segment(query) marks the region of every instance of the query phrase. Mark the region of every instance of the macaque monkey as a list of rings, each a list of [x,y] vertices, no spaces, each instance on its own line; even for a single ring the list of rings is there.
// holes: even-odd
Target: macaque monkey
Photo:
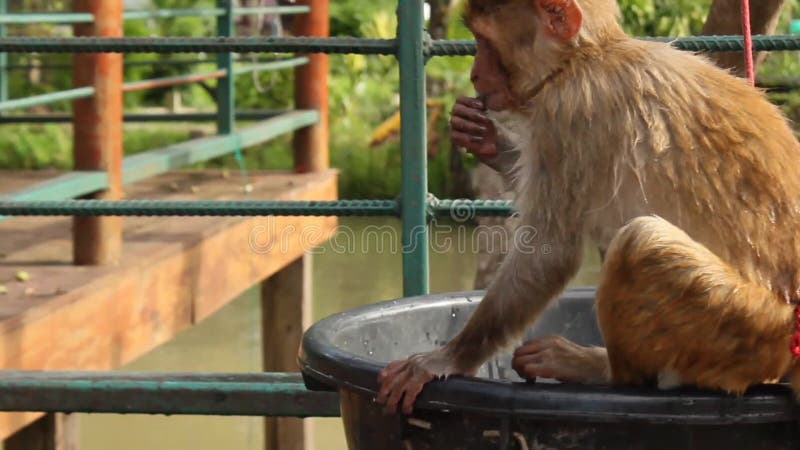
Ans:
[[[699,56],[659,43],[628,37],[618,23],[618,8],[614,0],[469,0],[464,17],[478,44],[471,77],[478,99],[460,98],[453,110],[452,138],[487,162],[512,173],[520,223],[537,229],[536,242],[550,247],[549,253],[513,245],[481,302],[462,331],[443,347],[388,364],[380,373],[378,401],[391,411],[411,412],[414,400],[430,380],[451,375],[471,375],[495,353],[514,344],[552,299],[556,298],[578,269],[585,236],[597,242],[605,256],[596,298],[598,320],[607,348],[582,347],[557,336],[530,341],[515,351],[512,367],[524,378],[545,377],[580,383],[655,384],[665,388],[686,384],[740,394],[750,385],[789,377],[795,392],[800,392],[800,379],[792,347],[800,292],[800,147],[783,115],[757,89]]]

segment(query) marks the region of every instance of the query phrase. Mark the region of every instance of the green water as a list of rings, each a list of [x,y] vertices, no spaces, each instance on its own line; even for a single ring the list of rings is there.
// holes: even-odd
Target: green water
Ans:
[[[401,263],[398,222],[392,219],[375,219],[349,218],[340,220],[340,232],[313,257],[313,292],[315,320],[342,310],[369,303],[401,296]],[[263,448],[262,419],[245,417],[118,415],[81,415],[81,450],[259,450]],[[251,290],[197,326],[182,333],[173,340],[126,366],[124,370],[159,371],[218,371],[236,372],[259,371],[261,365],[259,303],[256,290]],[[472,247],[470,228],[440,228],[437,243],[431,253],[431,291],[436,292],[471,289],[477,260]],[[316,449],[346,450],[343,433],[338,419],[306,419],[314,421]],[[590,250],[586,264],[575,284],[592,284],[596,278],[597,260]]]

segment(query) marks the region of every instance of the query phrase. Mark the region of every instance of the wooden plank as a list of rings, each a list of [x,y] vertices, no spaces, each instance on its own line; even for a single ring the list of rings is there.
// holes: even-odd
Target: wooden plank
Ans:
[[[312,323],[311,267],[311,254],[305,254],[282,270],[263,282],[261,286],[262,338],[263,366],[265,372],[290,371],[299,370],[296,359],[303,333]],[[264,442],[266,450],[304,450],[314,448],[312,423],[310,419],[286,418],[266,418]]]
[[[78,427],[79,419],[75,414],[52,413],[45,415],[12,435],[5,441],[3,446],[4,450],[78,450],[80,436]]]
[[[0,303],[0,368],[63,370],[106,370],[116,368],[169,340],[179,332],[207,317],[248,288],[276,273],[331,235],[337,223],[334,217],[179,218],[133,218],[125,221],[125,247],[119,266],[70,266],[68,219],[16,218],[0,222],[0,234],[14,238],[0,242],[0,249],[6,256],[0,259],[0,284],[5,284],[9,290]],[[200,195],[204,198],[243,198],[238,180],[197,172],[159,177],[132,188],[129,198],[190,198]],[[248,197],[286,200],[324,200],[336,198],[336,171],[330,171],[309,175],[249,173],[254,190]],[[3,413],[0,417],[0,439],[40,416],[36,414]],[[31,275],[27,282],[14,281],[15,274],[21,270]],[[199,187],[199,194],[192,193],[187,186]],[[176,194],[175,180],[182,180]]]

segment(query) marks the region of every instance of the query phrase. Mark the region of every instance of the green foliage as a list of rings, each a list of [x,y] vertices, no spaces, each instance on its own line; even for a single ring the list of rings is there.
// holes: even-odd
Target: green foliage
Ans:
[[[11,126],[5,125],[0,136],[0,169],[24,169],[67,168],[72,166],[71,151],[71,136],[65,126],[51,125],[27,125]]]
[[[377,14],[394,16],[396,0],[349,0],[347,1],[332,1],[330,4],[330,34],[333,36],[364,36],[363,31],[364,31],[363,24],[367,23]]]
[[[760,67],[759,75],[769,78],[795,78],[800,71],[800,54],[797,52],[773,52]],[[794,14],[800,12],[800,0],[788,0],[786,10],[782,16],[778,26],[777,32],[785,34],[788,33],[789,25],[789,21]]]
[[[647,36],[671,36],[697,34],[701,31],[711,0],[619,0],[623,24],[627,32],[634,35]]]
[[[50,124],[42,125],[4,125],[0,138],[0,169],[43,169],[47,168],[68,169],[72,168],[72,135],[70,126]],[[123,145],[128,155],[184,141],[190,138],[190,128],[176,129],[172,125],[142,127],[138,126],[127,126],[123,135]]]

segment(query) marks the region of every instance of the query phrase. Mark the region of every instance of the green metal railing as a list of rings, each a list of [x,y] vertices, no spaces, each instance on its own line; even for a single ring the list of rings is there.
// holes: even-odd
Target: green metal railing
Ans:
[[[210,52],[218,54],[218,68],[226,74],[218,86],[219,107],[218,128],[221,135],[232,133],[234,120],[232,69],[232,52],[347,53],[396,55],[400,68],[402,183],[400,198],[396,206],[385,210],[387,214],[399,214],[403,221],[403,290],[405,295],[425,294],[428,290],[428,264],[426,224],[431,215],[431,203],[427,197],[427,186],[425,110],[425,61],[429,56],[472,55],[475,50],[474,41],[437,41],[429,39],[423,28],[423,0],[404,0],[398,4],[398,33],[395,39],[332,38],[298,37],[232,38],[232,19],[235,14],[253,12],[233,9],[229,0],[218,0],[218,8],[211,12],[218,17],[219,38],[50,38],[0,37],[0,51],[15,52],[152,52],[161,53]],[[668,42],[678,48],[691,51],[734,51],[743,49],[741,36],[693,36],[676,38],[641,38]],[[800,36],[754,36],[754,50],[800,50]],[[92,210],[91,205],[78,202],[68,204],[53,202],[52,204],[20,205],[33,208],[27,211],[52,214],[57,210],[63,215],[82,214]],[[342,203],[317,211],[327,214],[346,215],[364,213],[359,204]],[[268,209],[267,204],[255,203],[241,210],[266,214],[295,214],[289,208]],[[212,208],[211,204],[203,203],[172,209],[177,215],[184,211],[198,212],[201,207],[222,214],[227,208]],[[110,214],[130,215],[130,205],[120,202],[118,206],[98,205],[98,209]],[[464,201],[459,204],[473,214],[484,214],[483,205],[479,202]],[[4,202],[0,210],[3,214],[16,215],[24,214],[27,210]],[[75,98],[88,92],[75,90],[50,95],[49,99]],[[151,212],[168,211],[153,202]],[[505,206],[493,212],[508,215],[509,208]],[[173,10],[162,14],[183,14],[190,10]],[[12,197],[16,200],[38,198],[25,195]],[[97,184],[95,175],[87,175],[93,179],[91,185]],[[197,150],[186,153],[203,153]]]
[[[315,37],[243,37],[233,38],[221,36],[213,38],[168,37],[155,39],[130,37],[120,38],[81,37],[71,38],[21,37],[0,37],[0,52],[77,53],[207,53],[248,52],[355,54],[374,55],[398,55],[402,39],[377,39],[342,37],[319,38]],[[740,51],[744,48],[739,35],[724,36],[696,36],[669,38],[661,37],[644,37],[639,39],[668,43],[679,49],[689,51],[708,51],[715,52]],[[464,40],[431,40],[426,37],[422,42],[422,53],[426,56],[464,56],[473,55],[475,51],[474,41]],[[800,51],[800,36],[793,35],[753,36],[753,48],[757,51]],[[422,36],[428,36],[423,31]]]
[[[425,153],[425,61],[428,56],[465,55],[474,53],[474,41],[433,41],[427,38],[422,25],[422,0],[401,1],[398,8],[399,27],[397,39],[322,38],[304,37],[272,38],[235,38],[228,36],[232,30],[231,13],[219,16],[218,25],[221,38],[163,38],[156,40],[148,38],[0,38],[0,51],[19,52],[34,51],[51,52],[151,52],[164,53],[187,52],[217,52],[220,70],[230,73],[232,61],[230,51],[279,52],[389,54],[396,55],[400,64],[402,187],[398,205],[403,224],[403,291],[406,296],[428,293],[428,264],[426,227],[430,209],[427,197],[427,171]],[[731,51],[743,49],[740,36],[694,36],[683,38],[644,38],[668,42],[679,48],[694,51]],[[220,135],[232,132],[233,114],[231,77],[226,76],[225,81],[220,83],[218,126]],[[800,36],[754,36],[754,48],[758,50],[800,50]],[[66,209],[63,204],[54,203],[48,208],[40,203],[38,211],[61,211],[62,215],[82,214],[83,207],[79,202]],[[341,204],[342,209],[326,210],[329,215],[351,215],[359,212],[353,205]],[[286,215],[287,209],[263,209],[263,204],[252,207],[262,214]],[[25,210],[4,205],[3,214],[20,215]],[[481,203],[463,201],[462,208],[481,210]],[[124,203],[114,211],[103,205],[109,213],[128,215]],[[508,214],[507,209],[500,209],[497,214]],[[219,0],[220,5],[229,5],[226,0]],[[67,92],[59,95],[79,95]]]
[[[249,114],[251,119],[261,119],[260,123],[239,131],[234,130],[235,119],[248,114],[236,113],[234,106],[234,76],[260,71],[286,69],[308,64],[308,57],[290,57],[254,63],[235,68],[232,52],[217,54],[217,71],[143,80],[123,84],[123,92],[155,87],[195,82],[205,79],[218,79],[217,90],[218,107],[215,114],[127,115],[134,120],[216,120],[219,136],[194,140],[125,158],[123,165],[123,183],[129,183],[181,167],[232,153],[243,168],[242,148],[261,143],[279,136],[317,123],[320,117],[316,111],[289,111],[254,114]],[[61,200],[91,193],[108,187],[108,178],[103,172],[75,172],[57,177],[16,192],[0,196],[7,199],[24,200]],[[308,6],[233,8],[233,0],[218,0],[216,9],[181,9],[125,12],[125,19],[143,18],[146,12],[151,17],[169,17],[207,15],[216,17],[218,39],[233,37],[233,16],[248,14],[299,14],[309,12]],[[0,101],[0,113],[33,106],[94,96],[94,88],[89,86],[22,98]],[[92,14],[12,14],[0,15],[0,33],[12,16],[18,23],[51,22],[55,16],[77,23],[85,19],[93,20]],[[5,115],[0,117],[0,123],[37,121],[37,118],[21,118]],[[0,74],[0,87],[5,88],[7,79],[3,70]],[[62,122],[71,121],[70,115],[56,119]],[[0,0],[0,12],[5,6],[7,0]],[[38,122],[50,122],[49,117]]]
[[[181,373],[80,372],[0,371],[0,411],[30,411],[33,404],[36,411],[51,412],[117,413],[261,416],[334,417],[339,415],[338,395],[333,392],[308,392],[299,374],[283,373],[228,374],[222,373],[207,374]]]
[[[234,8],[229,12],[227,7],[207,8],[185,8],[169,9],[135,10],[123,11],[123,20],[136,20],[156,18],[162,19],[167,18],[200,16],[210,16],[223,17],[227,15],[238,16],[256,14],[303,14],[309,11],[308,7],[302,6],[283,6],[279,7],[256,7]],[[90,23],[94,21],[93,15],[89,13],[22,13],[10,14],[3,11],[0,15],[0,24],[7,25],[48,24],[69,24]]]
[[[433,41],[424,33],[423,0],[399,0],[397,39],[315,38],[232,38],[232,16],[243,11],[231,8],[229,0],[219,0],[218,7],[210,12],[218,18],[219,38],[46,38],[0,37],[0,52],[147,52],[164,53],[205,52],[218,53],[218,68],[226,74],[219,84],[220,107],[217,117],[220,136],[177,145],[155,152],[124,159],[123,182],[129,182],[184,165],[234,151],[269,134],[289,130],[315,119],[314,112],[297,112],[290,120],[256,129],[234,130],[232,52],[349,53],[396,55],[400,65],[402,184],[399,200],[344,200],[325,202],[239,201],[73,200],[68,198],[106,188],[105,173],[71,173],[57,181],[0,198],[0,214],[12,216],[35,215],[215,215],[335,215],[396,216],[402,219],[404,296],[428,293],[427,223],[434,217],[447,216],[460,220],[483,215],[508,215],[514,213],[509,201],[438,200],[427,194],[425,64],[429,56],[470,55],[476,50],[472,41]],[[338,410],[320,396],[329,394],[306,392],[296,375],[278,374],[191,375],[165,374],[147,376],[115,373],[0,372],[0,411],[58,411],[282,415],[337,415]],[[703,36],[679,38],[658,38],[686,51],[734,51],[743,49],[740,36]],[[755,36],[755,50],[800,50],[800,36]],[[0,15],[0,23],[16,23],[8,15]],[[280,114],[274,120],[288,117]]]
[[[234,152],[239,149],[258,144],[289,132],[315,124],[319,119],[319,112],[303,110],[286,112],[229,134],[207,137],[175,144],[164,148],[138,154],[124,158],[122,169],[122,183],[128,184],[192,164],[198,163]],[[0,199],[11,201],[61,200],[84,195],[108,188],[108,180],[105,172],[89,172],[81,171],[69,173],[12,193],[0,195]]]
[[[244,201],[174,200],[130,200],[108,201],[96,200],[26,201],[18,195],[12,201],[0,196],[0,215],[29,216],[250,216],[282,215],[297,216],[401,216],[402,204],[396,200],[343,200],[321,201],[279,201],[257,200]],[[476,217],[497,216],[511,216],[514,212],[511,200],[441,200],[430,197],[417,208],[422,214],[421,222],[423,227],[431,219],[437,217],[448,217],[460,221],[467,221]]]

